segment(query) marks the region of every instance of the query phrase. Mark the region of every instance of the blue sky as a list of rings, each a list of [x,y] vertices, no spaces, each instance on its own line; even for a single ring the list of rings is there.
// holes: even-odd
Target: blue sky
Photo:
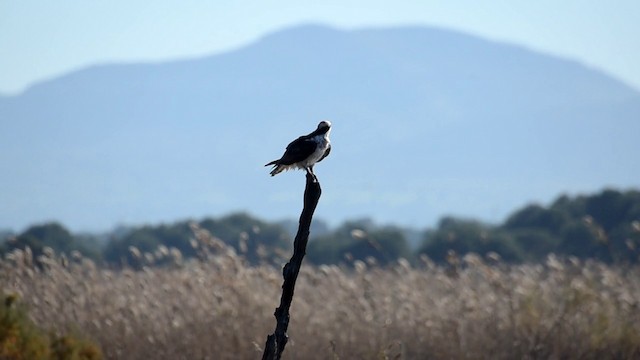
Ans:
[[[523,1],[511,0],[395,1],[329,0],[314,2],[265,0],[257,2],[230,1],[166,0],[145,1],[135,0],[86,1],[76,0],[0,0],[0,93],[15,94],[36,82],[94,64],[118,62],[158,61],[199,56],[221,52],[241,46],[267,33],[289,26],[305,23],[321,23],[345,29],[377,26],[414,25],[432,25],[459,30],[492,39],[517,43],[538,50],[578,60],[590,66],[603,70],[640,90],[640,0],[592,1],[556,0]]]

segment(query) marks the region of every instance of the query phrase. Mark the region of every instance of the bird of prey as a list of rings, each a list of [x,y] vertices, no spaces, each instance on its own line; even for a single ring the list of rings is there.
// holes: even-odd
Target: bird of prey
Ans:
[[[301,136],[289,144],[281,158],[270,162],[264,166],[274,166],[270,173],[272,177],[285,170],[296,169],[304,169],[315,178],[313,171],[313,166],[329,155],[331,148],[329,137],[331,126],[330,121],[321,121],[316,130],[307,135]]]

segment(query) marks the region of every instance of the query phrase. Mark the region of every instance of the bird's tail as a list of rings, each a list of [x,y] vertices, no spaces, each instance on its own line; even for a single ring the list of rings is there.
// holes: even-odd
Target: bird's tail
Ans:
[[[278,174],[284,170],[285,168],[285,167],[277,162],[280,160],[275,160],[266,164],[265,166],[269,166],[274,165],[274,168],[273,168],[270,173],[272,177]]]

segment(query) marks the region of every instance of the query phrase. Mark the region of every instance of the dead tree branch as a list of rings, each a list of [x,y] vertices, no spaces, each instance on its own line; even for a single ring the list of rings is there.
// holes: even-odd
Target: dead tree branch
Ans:
[[[306,250],[313,214],[318,203],[321,193],[321,188],[317,178],[313,175],[307,172],[306,179],[306,185],[304,195],[304,206],[300,217],[298,230],[294,242],[294,249],[292,257],[283,269],[283,275],[284,281],[282,287],[282,292],[280,306],[276,308],[274,315],[276,319],[276,325],[275,332],[268,335],[262,359],[265,360],[275,360],[280,359],[283,351],[288,340],[287,330],[290,318],[289,311],[294,293],[295,284]]]

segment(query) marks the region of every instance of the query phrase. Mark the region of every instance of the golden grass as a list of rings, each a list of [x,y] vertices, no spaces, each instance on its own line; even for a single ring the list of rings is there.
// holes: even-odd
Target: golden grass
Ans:
[[[352,269],[333,266],[312,267],[304,263],[299,277],[291,311],[290,340],[284,353],[284,359],[570,359],[640,359],[640,269],[605,266],[596,262],[563,261],[550,255],[546,264],[510,266],[467,254],[456,268],[436,266],[424,257],[421,266],[412,266],[404,259],[385,269],[357,261]],[[42,327],[59,332],[79,332],[100,344],[106,358],[121,359],[239,359],[260,358],[267,334],[273,331],[275,320],[272,314],[280,299],[281,269],[270,265],[250,266],[229,248],[220,245],[214,254],[203,255],[202,260],[162,267],[144,267],[142,271],[104,269],[81,257],[69,260],[49,254],[34,260],[28,251],[16,251],[0,262],[0,282],[3,293],[15,293],[29,305],[31,318]]]

